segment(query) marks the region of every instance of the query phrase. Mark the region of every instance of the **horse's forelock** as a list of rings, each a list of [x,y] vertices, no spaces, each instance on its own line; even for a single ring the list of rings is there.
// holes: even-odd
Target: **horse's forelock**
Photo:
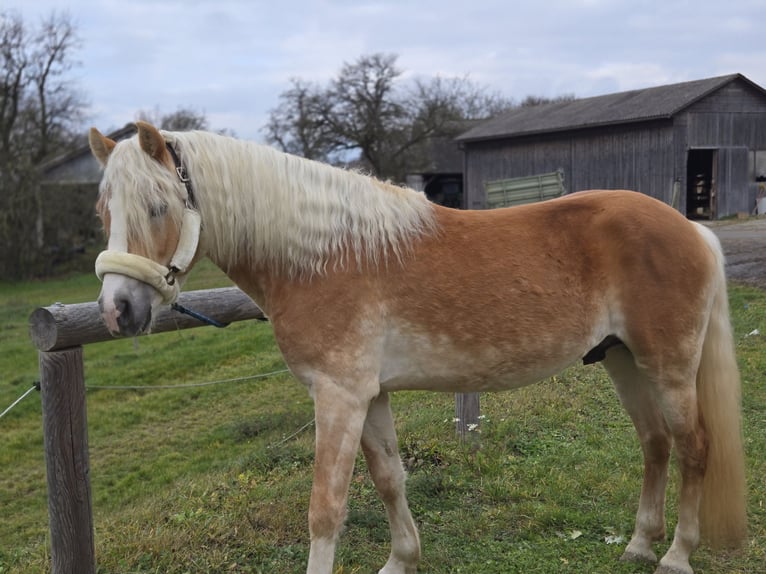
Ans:
[[[153,238],[151,212],[160,208],[178,227],[183,215],[183,203],[180,184],[175,173],[171,172],[141,150],[136,137],[120,142],[114,149],[104,170],[97,207],[103,221],[107,214],[112,221],[116,217],[124,218],[129,242],[138,245],[144,245],[150,252],[152,246],[145,243]],[[112,200],[117,196],[121,199],[118,203]],[[115,213],[115,209],[119,209],[122,213]]]

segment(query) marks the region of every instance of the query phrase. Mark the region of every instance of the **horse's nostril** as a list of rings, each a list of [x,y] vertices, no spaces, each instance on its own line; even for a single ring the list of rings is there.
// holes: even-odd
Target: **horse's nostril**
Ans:
[[[116,320],[120,333],[129,336],[134,336],[147,330],[151,321],[151,308],[149,304],[144,305],[139,301],[133,301],[128,298],[116,298],[114,303],[117,316]]]
[[[129,315],[131,307],[130,302],[126,299],[115,299],[115,309],[121,316],[125,315]]]
[[[133,306],[129,300],[125,298],[115,299],[115,308],[117,315],[117,321],[123,330],[132,326],[134,320],[133,313]]]

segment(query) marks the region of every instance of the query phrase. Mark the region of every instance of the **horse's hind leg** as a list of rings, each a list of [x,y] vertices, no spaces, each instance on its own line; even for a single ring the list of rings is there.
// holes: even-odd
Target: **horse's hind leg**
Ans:
[[[417,529],[408,508],[405,491],[405,477],[398,451],[398,445],[388,394],[382,393],[370,405],[361,440],[362,447],[374,484],[385,505],[391,530],[391,551],[389,559],[379,574],[407,574],[416,572],[420,554],[420,545]]]
[[[678,520],[671,547],[661,559],[657,574],[692,574],[689,558],[699,542],[699,511],[703,482],[706,470],[708,446],[706,434],[700,419],[695,381],[694,377],[690,377],[690,382],[685,384],[674,381],[666,382],[658,392],[662,397],[659,401],[663,408],[663,412],[673,437],[681,475],[681,484],[679,500]]]
[[[639,560],[656,562],[657,558],[651,547],[653,542],[665,538],[664,510],[668,463],[671,446],[671,435],[648,380],[637,368],[633,355],[627,348],[621,346],[609,349],[603,363],[614,383],[622,403],[634,423],[643,452],[644,462],[644,475],[634,533],[622,557],[623,560]]]

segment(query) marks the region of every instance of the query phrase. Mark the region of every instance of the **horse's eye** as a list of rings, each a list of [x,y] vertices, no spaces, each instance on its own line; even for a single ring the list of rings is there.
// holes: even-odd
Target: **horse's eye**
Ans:
[[[151,205],[149,208],[149,213],[150,217],[155,218],[163,217],[166,215],[168,207],[167,203],[163,203]]]

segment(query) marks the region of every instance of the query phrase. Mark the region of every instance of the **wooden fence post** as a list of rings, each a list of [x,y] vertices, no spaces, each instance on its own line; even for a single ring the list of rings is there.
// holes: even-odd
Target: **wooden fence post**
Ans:
[[[86,405],[82,346],[78,346],[62,350],[50,352],[39,351],[39,359],[44,438],[47,473],[49,519],[50,525],[52,574],[95,574],[95,557],[89,465]]]

